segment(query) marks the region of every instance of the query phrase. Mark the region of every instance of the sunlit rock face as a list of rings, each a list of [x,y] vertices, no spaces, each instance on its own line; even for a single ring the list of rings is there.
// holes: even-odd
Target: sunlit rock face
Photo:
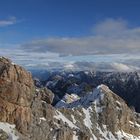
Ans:
[[[12,123],[16,124],[16,127],[20,132],[25,133],[27,132],[29,123],[30,123],[31,119],[31,111],[30,107],[33,95],[34,86],[31,74],[28,72],[23,68],[11,62],[10,60],[3,57],[1,58],[0,59],[0,113],[0,121]]]

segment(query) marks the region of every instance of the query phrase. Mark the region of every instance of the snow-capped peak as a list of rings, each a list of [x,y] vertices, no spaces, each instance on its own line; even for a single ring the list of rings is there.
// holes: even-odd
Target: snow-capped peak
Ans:
[[[108,87],[102,84],[103,85],[100,85],[91,92],[87,94],[83,97],[82,97],[76,101],[70,102],[71,103],[65,102],[65,99],[60,101],[60,102],[57,103],[55,107],[60,108],[64,107],[69,108],[71,108],[79,106],[87,107],[89,106],[94,102],[101,100],[103,100],[104,95],[103,92],[104,91],[110,91]]]
[[[111,92],[111,91],[108,86],[107,86],[103,84],[100,85],[96,88],[101,91],[99,92]]]
[[[66,102],[67,103],[71,103],[81,98],[77,95],[75,94],[68,94],[66,93],[62,100]]]

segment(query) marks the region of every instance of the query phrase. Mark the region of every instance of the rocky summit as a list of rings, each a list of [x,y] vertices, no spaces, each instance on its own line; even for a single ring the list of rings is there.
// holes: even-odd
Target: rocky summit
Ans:
[[[0,140],[140,140],[140,114],[129,108],[123,99],[117,95],[112,91],[105,85],[101,84],[95,88],[91,91],[80,97],[74,94],[65,96],[53,106],[52,105],[54,98],[54,93],[47,88],[39,87],[35,87],[33,81],[31,74],[21,67],[13,63],[8,59],[1,57],[0,60]]]

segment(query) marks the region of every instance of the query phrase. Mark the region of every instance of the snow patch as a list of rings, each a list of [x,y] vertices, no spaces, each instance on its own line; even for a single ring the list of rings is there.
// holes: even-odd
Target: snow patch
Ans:
[[[103,90],[107,92],[110,91],[108,87],[104,85],[101,85],[97,87],[94,91],[87,94],[86,96],[82,97],[78,100],[70,103],[66,103],[63,101],[61,99],[60,103],[59,101],[55,107],[60,108],[64,108],[62,107],[68,108],[72,108],[81,106],[85,108],[88,108],[92,103],[96,103],[96,101],[99,105],[99,101],[103,100],[104,96]],[[97,112],[101,112],[102,110],[97,109]]]
[[[57,133],[55,133],[53,137],[53,140],[58,140],[56,139],[57,137]]]
[[[7,140],[18,140],[19,138],[20,137],[16,136],[15,131],[15,125],[12,125],[8,123],[0,122],[0,129],[1,129],[7,133],[9,137],[9,139]]]
[[[41,116],[40,120],[45,121],[46,121],[46,118],[42,117]]]
[[[77,122],[72,114],[71,117],[73,121],[73,123],[76,123]]]
[[[139,125],[136,121],[135,123],[131,121],[129,121],[130,125],[134,127],[138,127],[140,130],[140,123]]]
[[[135,127],[136,125],[139,129],[140,128],[140,124],[136,123],[135,122]]]
[[[73,140],[78,140],[78,135],[77,137],[76,132],[74,132],[73,136]]]
[[[138,136],[138,137],[127,133],[123,131],[119,131],[115,134],[117,134],[118,140],[122,140],[124,137],[128,140],[140,140],[140,136]]]
[[[38,125],[39,124],[43,121],[46,121],[46,118],[42,117],[40,118],[39,119]]]
[[[83,112],[85,115],[84,123],[86,127],[88,127],[90,130],[92,127],[92,123],[90,119],[91,118],[90,113],[90,108],[87,109],[83,108],[82,107]]]
[[[41,91],[40,90],[36,88],[35,91],[37,92]]]
[[[92,112],[92,108],[90,107],[87,109],[83,108],[83,111],[85,115],[84,123],[87,128],[89,129],[92,136],[93,137],[89,139],[92,140],[97,140],[96,136],[93,134],[92,129],[92,125],[93,125],[91,121],[91,117],[90,112]]]
[[[72,122],[64,116],[61,112],[57,110],[56,113],[57,114],[53,117],[59,120],[61,120],[65,123],[67,123],[69,127],[79,129],[76,125],[72,124],[74,123]]]
[[[121,106],[121,103],[118,101],[116,101],[117,105]]]
[[[12,65],[17,65],[13,62],[11,62]]]

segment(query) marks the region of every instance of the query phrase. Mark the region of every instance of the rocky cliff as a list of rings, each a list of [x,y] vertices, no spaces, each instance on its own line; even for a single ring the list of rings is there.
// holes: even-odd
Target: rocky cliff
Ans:
[[[28,72],[23,68],[13,63],[8,59],[2,57],[1,59],[0,57],[0,121],[5,122],[11,123],[15,124],[17,129],[22,133],[27,133],[28,129],[28,125],[30,124],[31,120],[31,108],[30,108],[33,95],[34,87],[32,77],[30,73]]]
[[[96,87],[93,91],[88,93],[84,96],[80,98],[74,94],[70,96],[66,96],[59,102],[54,106],[50,105],[53,101],[54,95],[51,91],[46,88],[37,88],[35,89],[32,78],[30,73],[25,70],[21,67],[14,64],[9,60],[5,58],[0,58],[0,111],[1,109],[0,118],[0,139],[5,140],[9,139],[15,140],[19,139],[24,140],[140,140],[140,114],[136,113],[126,105],[125,101],[111,91],[107,86],[103,85]]]
[[[75,121],[75,122],[80,130],[84,130],[86,134],[88,134],[89,137],[93,139],[101,139],[101,138],[105,139],[122,139],[124,138],[128,139],[132,139],[132,137],[128,137],[124,135],[123,134],[124,133],[137,136],[140,136],[140,129],[139,114],[135,113],[130,109],[128,107],[124,101],[118,96],[111,91],[108,87],[104,85],[101,85],[94,89],[93,92],[69,104],[68,104],[63,101],[61,101],[56,104],[56,107],[60,109],[61,112],[70,118],[72,119],[70,120]],[[121,132],[122,133],[121,138],[118,137],[120,137],[119,133]],[[140,139],[140,137],[137,138]]]

